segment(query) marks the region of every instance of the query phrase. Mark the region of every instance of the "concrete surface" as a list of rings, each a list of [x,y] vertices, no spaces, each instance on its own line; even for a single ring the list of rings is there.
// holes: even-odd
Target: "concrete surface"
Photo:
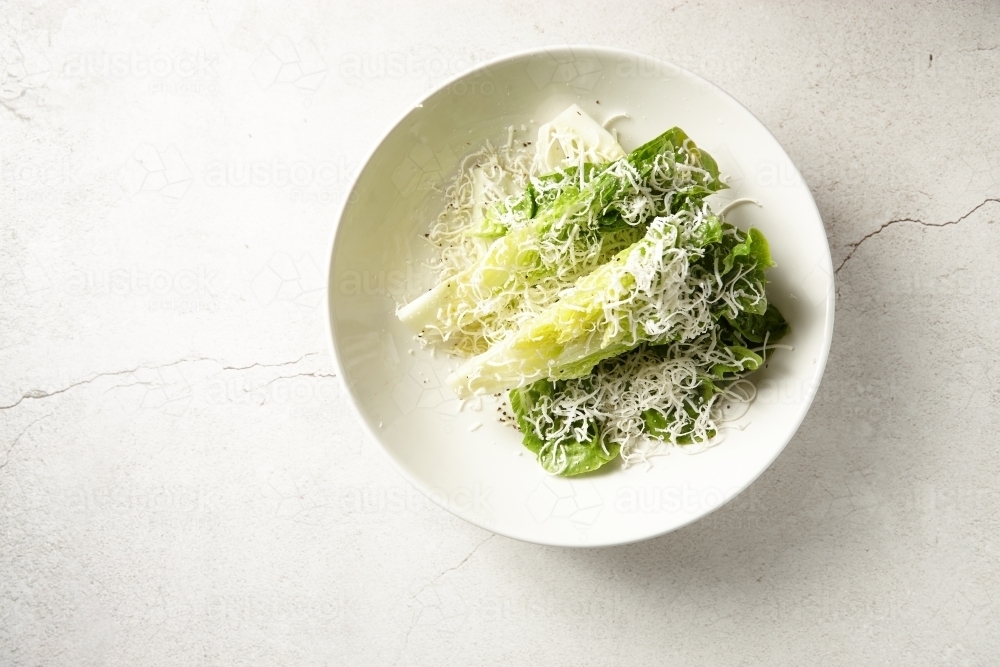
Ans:
[[[554,4],[464,2],[402,6],[328,3],[0,3],[0,665],[641,665],[1000,665],[1000,466],[996,424],[1000,415],[1000,259],[1000,14],[995,4],[772,3]],[[496,537],[455,519],[409,489],[360,431],[336,386],[321,323],[326,246],[335,210],[354,168],[393,119],[435,84],[479,60],[524,47],[571,42],[619,46],[670,59],[716,82],[759,116],[785,146],[815,194],[830,236],[840,295],[834,346],[819,396],[797,436],[766,474],[731,505],[673,535],[620,549],[574,551],[543,548]]]

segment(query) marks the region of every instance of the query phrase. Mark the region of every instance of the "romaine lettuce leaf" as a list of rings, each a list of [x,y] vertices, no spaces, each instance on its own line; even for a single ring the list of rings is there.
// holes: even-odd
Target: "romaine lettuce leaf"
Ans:
[[[599,426],[594,419],[588,424],[583,438],[578,438],[576,433],[566,433],[564,420],[546,413],[553,395],[559,391],[558,384],[544,380],[527,387],[512,390],[509,394],[510,403],[523,436],[523,445],[535,454],[540,465],[548,472],[565,476],[572,476],[594,471],[617,457],[620,449],[619,445],[606,446],[602,439]],[[552,433],[561,433],[557,437]]]
[[[581,247],[601,248],[606,235],[631,225],[640,232],[654,216],[675,213],[700,201],[707,195],[726,187],[719,178],[717,165],[707,153],[698,149],[682,131],[674,127],[611,165],[583,167],[585,178],[576,183],[572,169],[547,179],[558,186],[554,198],[544,186],[545,179],[535,180],[535,191],[517,204],[532,215],[524,225],[505,230],[487,215],[478,232],[485,238],[497,237],[478,264],[452,277],[398,310],[398,317],[420,333],[434,331],[446,340],[472,321],[481,320],[509,305],[509,300],[493,298],[504,291],[515,293],[513,284],[535,284],[557,274],[569,283],[587,270],[576,264]],[[653,179],[662,190],[675,180],[679,185],[670,197],[648,197],[648,180]],[[542,252],[542,247],[556,249],[555,254]],[[715,231],[706,229],[706,243]],[[598,252],[599,262],[608,258]],[[678,162],[685,164],[683,169],[676,168]]]
[[[700,402],[697,406],[690,404],[686,405],[681,416],[676,409],[665,412],[654,409],[645,410],[642,415],[645,429],[648,435],[659,440],[668,440],[679,445],[687,445],[699,443],[714,437],[718,431],[710,428],[706,433],[706,438],[702,439],[695,435],[694,423],[698,416],[698,410],[705,402]]]
[[[778,308],[772,304],[768,304],[765,311],[762,315],[754,312],[744,311],[732,316],[725,314],[725,319],[742,337],[748,341],[761,344],[765,342],[774,343],[783,337],[788,331],[788,325]]]
[[[581,278],[554,303],[482,354],[473,357],[448,378],[448,385],[461,397],[480,391],[494,393],[529,384],[542,378],[567,379],[585,376],[601,360],[618,355],[648,341],[666,341],[699,334],[712,325],[709,303],[703,293],[713,285],[707,275],[689,273],[689,257],[699,257],[703,250],[699,244],[719,237],[720,224],[715,216],[699,211],[697,215],[688,213],[657,219],[647,230],[643,238],[591,273]]]

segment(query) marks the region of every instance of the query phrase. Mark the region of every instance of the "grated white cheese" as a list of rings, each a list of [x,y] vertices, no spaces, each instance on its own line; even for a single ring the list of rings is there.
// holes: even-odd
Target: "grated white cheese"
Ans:
[[[586,441],[589,426],[595,420],[602,425],[605,444],[619,444],[624,465],[647,461],[650,456],[667,453],[680,437],[687,436],[696,444],[683,446],[687,451],[709,447],[725,418],[722,403],[749,404],[755,396],[752,383],[745,380],[736,381],[704,403],[697,399],[701,381],[699,376],[716,363],[730,364],[735,361],[725,346],[720,345],[713,329],[692,341],[672,344],[664,356],[644,347],[622,356],[606,360],[600,364],[592,376],[566,381],[554,400],[542,397],[549,404],[534,413],[533,426],[537,432],[547,434],[547,447],[558,448],[560,439],[570,437]],[[696,413],[689,419],[678,420],[667,427],[664,440],[649,437],[644,431],[643,413],[652,409],[664,414],[691,409]]]
[[[525,326],[572,293],[593,271],[642,238],[649,225],[654,243],[615,265],[603,297],[601,319],[589,329],[590,345],[614,339],[640,345],[629,353],[602,361],[589,376],[566,380],[545,409],[534,412],[536,432],[548,435],[546,447],[557,447],[561,436],[585,441],[590,423],[602,423],[604,443],[620,445],[625,466],[664,452],[681,437],[695,441],[684,451],[699,451],[718,441],[717,433],[755,397],[753,385],[745,380],[716,384],[722,391],[707,400],[698,400],[703,375],[716,364],[739,365],[712,325],[711,310],[721,304],[736,313],[741,299],[756,303],[765,297],[743,275],[723,282],[719,265],[707,271],[692,264],[699,252],[682,241],[712,212],[708,207],[670,215],[672,202],[707,173],[688,146],[657,159],[649,176],[643,177],[627,162],[615,135],[604,129],[623,114],[610,117],[602,127],[574,105],[540,128],[536,145],[516,140],[513,125],[507,129],[506,142],[497,147],[489,143],[464,159],[457,176],[445,192],[446,206],[426,236],[440,253],[430,267],[440,282],[436,289],[400,310],[400,318],[421,321],[420,343],[470,357],[500,350]],[[628,225],[613,233],[599,231],[600,215],[586,198],[569,207],[543,233],[528,233],[533,220],[520,220],[512,207],[530,184],[543,202],[568,186],[583,189],[602,173],[583,164],[612,162],[604,169],[630,185],[611,204]],[[491,269],[484,261],[496,248],[494,239],[469,233],[482,227],[488,209],[508,231],[503,241],[527,269],[507,275],[500,289],[491,288],[480,272]],[[651,411],[691,415],[667,425],[664,442],[644,435],[643,412]],[[491,385],[470,383],[459,409],[463,410],[470,395],[480,410],[481,396],[501,390]],[[540,376],[514,367],[515,381],[506,376],[504,388],[529,384]],[[655,352],[641,342],[653,340],[677,340]],[[477,421],[468,428],[471,433],[483,425]],[[750,200],[734,201],[722,211]],[[561,178],[542,178],[553,171]],[[485,378],[482,369],[472,380]]]
[[[549,306],[580,277],[588,274],[642,237],[644,227],[654,216],[669,212],[673,201],[708,172],[695,165],[699,157],[685,146],[678,149],[679,158],[672,153],[659,156],[645,180],[624,158],[612,163],[601,171],[581,169],[571,172],[561,165],[556,172],[561,178],[541,178],[540,165],[548,164],[523,145],[497,149],[490,144],[466,158],[454,183],[446,190],[446,208],[428,234],[428,240],[439,248],[441,258],[431,266],[439,280],[437,287],[398,310],[400,319],[421,331],[424,343],[441,345],[456,353],[470,357],[483,352]],[[574,179],[572,187],[583,189],[603,172],[628,185],[605,209],[595,210],[593,192],[566,206],[557,219],[542,221],[521,221],[509,208],[530,183],[543,201],[567,187],[568,178]],[[496,241],[468,234],[482,219],[482,208],[499,203],[507,204],[507,210],[496,213],[511,232]],[[612,232],[599,229],[604,211],[609,209],[618,211],[627,226]],[[575,160],[587,155],[584,148],[570,150]],[[589,124],[606,134],[605,130],[588,118]]]

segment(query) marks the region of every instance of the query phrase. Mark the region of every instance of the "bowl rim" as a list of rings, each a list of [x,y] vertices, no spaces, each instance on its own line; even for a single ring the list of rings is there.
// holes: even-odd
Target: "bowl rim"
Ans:
[[[397,473],[427,498],[453,515],[483,530],[525,543],[576,549],[604,548],[629,545],[663,536],[685,527],[715,512],[735,499],[766,472],[794,437],[809,411],[824,377],[832,342],[835,316],[836,286],[828,234],[811,190],[784,147],[756,115],[729,93],[700,75],[662,58],[625,49],[600,45],[569,43],[526,48],[500,55],[469,67],[434,87],[401,113],[378,138],[359,163],[337,209],[329,243],[329,258],[325,274],[326,306],[323,312],[327,339],[339,387],[356,419]],[[746,113],[749,119],[774,142],[788,160],[809,196],[809,204],[818,221],[825,243],[825,266],[820,267],[830,275],[831,283],[825,306],[823,339],[812,382],[808,384],[802,405],[785,440],[761,469],[722,502],[674,526],[632,538],[577,544],[531,539],[511,534],[492,526],[486,526],[442,503],[425,482],[411,474],[398,458],[387,448],[362,414],[361,407],[348,382],[334,333],[334,310],[331,289],[337,245],[343,219],[359,181],[370,163],[386,141],[407,119],[428,100],[459,81],[495,66],[541,54],[565,52],[589,52],[610,57],[645,59],[678,71],[731,101]]]

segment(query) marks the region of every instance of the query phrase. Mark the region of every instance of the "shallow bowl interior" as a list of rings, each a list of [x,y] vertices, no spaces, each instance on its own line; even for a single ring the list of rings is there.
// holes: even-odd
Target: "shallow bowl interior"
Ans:
[[[335,360],[348,394],[369,432],[407,479],[441,505],[474,524],[511,537],[550,545],[593,546],[632,542],[669,532],[716,509],[756,479],[783,449],[803,419],[821,379],[832,336],[834,292],[830,254],[824,228],[808,188],[779,144],[751,113],[718,88],[691,73],[663,61],[613,49],[561,47],[521,53],[486,64],[446,84],[419,103],[390,130],[361,169],[342,210],[333,245],[329,277],[329,321]],[[466,154],[488,141],[507,142],[509,126],[515,128],[514,140],[531,141],[538,126],[575,102],[600,122],[623,113],[613,124],[626,151],[677,124],[715,157],[731,188],[715,198],[718,207],[737,198],[752,198],[761,204],[736,207],[727,218],[741,227],[758,226],[768,237],[777,266],[770,271],[769,297],[787,317],[792,331],[784,341],[795,349],[778,351],[755,377],[758,398],[715,447],[695,455],[676,453],[654,460],[653,466],[611,467],[590,476],[568,479],[548,476],[520,444],[520,434],[500,420],[496,402],[461,405],[442,384],[455,361],[422,349],[394,314],[397,305],[430,288],[430,273],[421,264],[431,253],[422,236],[442,208],[442,191]]]

